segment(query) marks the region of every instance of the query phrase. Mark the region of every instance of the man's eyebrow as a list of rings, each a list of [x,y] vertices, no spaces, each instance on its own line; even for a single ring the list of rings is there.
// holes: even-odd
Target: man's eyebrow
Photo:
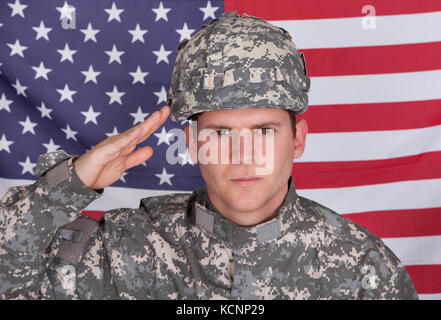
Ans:
[[[280,127],[281,125],[281,123],[276,121],[266,121],[268,122],[257,123],[259,124],[254,124],[253,129],[259,128],[276,127]],[[212,123],[214,124],[209,124],[205,126],[206,128],[219,129],[232,129],[232,127],[228,125],[224,125],[217,123]]]

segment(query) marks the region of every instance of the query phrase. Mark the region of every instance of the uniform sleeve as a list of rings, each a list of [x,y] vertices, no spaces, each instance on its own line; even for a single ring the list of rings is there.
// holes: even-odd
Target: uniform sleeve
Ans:
[[[79,216],[81,211],[93,201],[100,197],[101,193],[91,189],[84,185],[77,175],[72,165],[73,158],[63,151],[57,151],[40,156],[35,170],[35,175],[38,179],[35,183],[27,185],[10,188],[0,201],[0,298],[4,299],[17,298],[39,298],[39,287],[48,267],[42,257],[45,251],[51,243],[55,234],[60,227],[73,221]]]
[[[414,300],[418,300],[418,295],[412,282],[410,277],[402,263],[390,249],[378,238],[375,242],[375,248],[367,250],[362,262],[359,266],[359,287],[356,298],[361,299]]]

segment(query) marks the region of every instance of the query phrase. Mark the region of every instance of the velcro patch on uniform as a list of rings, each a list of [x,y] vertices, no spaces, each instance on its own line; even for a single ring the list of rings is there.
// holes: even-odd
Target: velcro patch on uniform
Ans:
[[[65,227],[59,231],[63,239],[61,243],[58,251],[56,256],[65,260],[74,265],[78,262],[81,256],[83,250],[87,242],[92,234],[98,227],[98,222],[91,218],[81,216],[72,222],[64,226]]]
[[[47,180],[47,182],[51,188],[57,185],[68,178],[69,176],[69,170],[68,166],[67,161],[64,161],[58,165],[54,168],[47,172],[46,176]]]
[[[208,232],[209,234],[213,234],[214,217],[206,212],[203,207],[196,203],[195,211],[196,219],[196,225]]]
[[[280,224],[279,220],[275,220],[273,221],[265,224],[261,226],[257,227],[257,240],[262,243],[271,240],[275,239],[281,236],[281,231]]]

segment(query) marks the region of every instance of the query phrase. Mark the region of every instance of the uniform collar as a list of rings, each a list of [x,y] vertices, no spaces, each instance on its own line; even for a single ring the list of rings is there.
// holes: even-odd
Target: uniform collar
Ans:
[[[293,225],[295,218],[293,209],[296,205],[298,196],[291,176],[288,182],[288,192],[277,216],[272,219],[258,225],[246,227],[239,226],[221,215],[212,204],[208,197],[206,189],[202,189],[196,190],[194,200],[192,204],[190,218],[191,216],[191,222],[201,229],[207,234],[225,242],[234,249],[258,245],[281,237],[289,231],[289,227]]]

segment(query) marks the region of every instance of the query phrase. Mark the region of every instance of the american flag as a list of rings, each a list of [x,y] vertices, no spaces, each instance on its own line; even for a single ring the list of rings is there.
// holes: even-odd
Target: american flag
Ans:
[[[405,265],[421,299],[441,299],[441,31],[441,0],[341,0],[205,1],[103,0],[99,1],[69,0],[34,1],[22,0],[1,0],[0,5],[0,194],[4,195],[9,187],[33,183],[33,171],[39,155],[56,150],[64,150],[71,155],[81,155],[107,137],[125,131],[165,104],[178,45],[196,33],[202,25],[226,12],[233,10],[262,18],[288,31],[299,49],[306,57],[308,73],[311,77],[310,106],[308,112],[298,117],[307,119],[309,129],[305,154],[293,164],[293,177],[298,194],[316,201],[366,227],[384,240]],[[105,190],[103,196],[84,210],[83,214],[97,217],[105,210],[123,207],[136,208],[143,197],[173,192],[186,192],[205,186],[199,170],[183,153],[179,164],[171,165],[166,161],[166,150],[174,143],[173,128],[183,129],[185,124],[168,121],[143,144],[153,146],[155,153],[149,161],[126,172],[121,179]]]

